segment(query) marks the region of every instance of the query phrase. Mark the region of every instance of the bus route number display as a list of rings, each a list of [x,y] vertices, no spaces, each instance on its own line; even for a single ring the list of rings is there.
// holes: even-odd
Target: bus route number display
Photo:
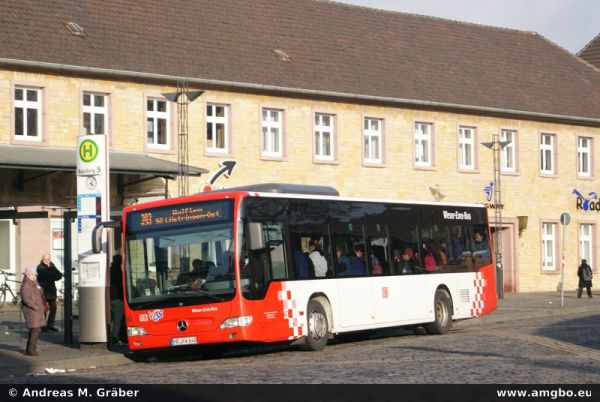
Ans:
[[[131,214],[131,219],[127,225],[134,230],[138,229],[142,230],[164,226],[183,225],[188,224],[210,222],[226,219],[230,216],[231,203],[227,201],[220,202],[210,202],[162,207]]]

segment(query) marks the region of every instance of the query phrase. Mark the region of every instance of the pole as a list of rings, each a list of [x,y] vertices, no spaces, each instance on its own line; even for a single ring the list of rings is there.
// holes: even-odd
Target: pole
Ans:
[[[566,231],[566,227],[570,222],[570,215],[566,212],[560,215],[560,222],[563,228],[562,245],[562,249],[561,254],[562,252],[561,273],[561,307],[565,306],[564,305],[564,272],[565,268],[564,261],[565,251]]]

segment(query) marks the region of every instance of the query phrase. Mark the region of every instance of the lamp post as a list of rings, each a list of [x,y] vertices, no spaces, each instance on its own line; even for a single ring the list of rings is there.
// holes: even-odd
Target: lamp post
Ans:
[[[178,124],[178,196],[189,195],[189,160],[188,137],[188,104],[198,98],[205,91],[188,91],[187,81],[177,83],[177,92],[161,94],[168,100],[177,104]]]
[[[502,212],[501,189],[501,178],[500,151],[510,143],[510,141],[500,141],[499,134],[493,134],[492,142],[483,142],[482,145],[493,151],[493,167],[494,177],[493,184],[494,220],[495,237],[493,239],[495,256],[496,278],[496,286],[499,299],[503,299],[503,269],[502,254],[501,250],[502,246],[501,236],[502,226]]]

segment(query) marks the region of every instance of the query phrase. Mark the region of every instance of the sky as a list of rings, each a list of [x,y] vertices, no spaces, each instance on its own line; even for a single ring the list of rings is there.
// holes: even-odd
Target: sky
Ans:
[[[338,0],[342,2],[375,8],[418,14],[501,27],[537,32],[560,46],[573,53],[577,53],[590,41],[600,33],[600,1],[594,0]]]

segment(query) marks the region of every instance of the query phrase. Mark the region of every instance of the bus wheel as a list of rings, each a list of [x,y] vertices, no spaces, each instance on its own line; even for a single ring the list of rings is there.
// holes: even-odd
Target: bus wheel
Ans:
[[[435,292],[434,309],[435,321],[426,325],[425,324],[425,329],[428,334],[446,334],[452,325],[452,303],[449,295],[445,290],[439,289]]]
[[[308,328],[308,332],[305,337],[304,344],[300,347],[304,350],[313,351],[321,351],[326,345],[328,340],[329,330],[327,316],[324,308],[320,302],[314,299],[311,299],[308,304],[307,312]]]

